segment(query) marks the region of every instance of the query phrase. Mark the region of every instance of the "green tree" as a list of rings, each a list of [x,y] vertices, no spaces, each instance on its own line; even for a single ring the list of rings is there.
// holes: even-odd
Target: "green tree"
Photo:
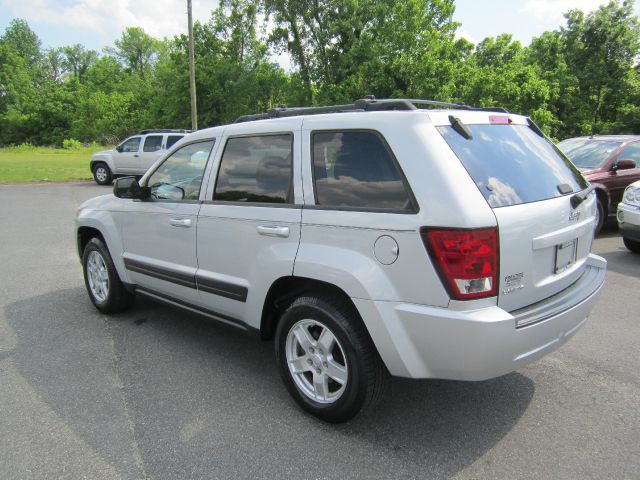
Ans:
[[[160,42],[147,34],[139,27],[127,27],[119,39],[114,42],[115,47],[106,49],[108,53],[112,54],[121,61],[130,72],[134,72],[144,77],[146,72],[151,68],[157,56],[160,46]]]
[[[532,42],[528,59],[538,73],[550,86],[549,109],[557,119],[556,133],[559,138],[576,135],[598,133],[616,133],[634,130],[630,123],[638,116],[637,101],[639,94],[638,75],[633,67],[640,51],[640,33],[637,19],[633,14],[633,1],[612,1],[587,15],[578,9],[566,13],[567,25],[554,32],[546,32]]]
[[[98,57],[97,51],[91,50],[87,50],[80,44],[74,44],[74,45],[63,47],[61,50],[63,57],[62,65],[67,72],[77,79],[82,80],[86,74],[90,66],[95,62]]]
[[[290,53],[305,86],[307,101],[319,100],[319,102],[352,100],[354,96],[372,93],[382,96],[404,94],[417,79],[415,68],[425,61],[433,68],[431,73],[422,68],[422,73],[436,74],[443,73],[433,63],[448,56],[457,24],[453,20],[454,0],[410,0],[402,2],[391,0],[331,0],[324,2],[308,0],[265,0],[266,11],[275,24],[269,40],[279,49]]]
[[[64,63],[64,57],[60,48],[53,48],[45,50],[43,61],[43,67],[46,78],[57,83],[62,80],[62,76],[65,70]]]
[[[26,68],[33,72],[38,67],[42,57],[41,42],[37,35],[31,29],[26,21],[22,19],[17,18],[11,20],[4,33],[0,38],[0,43],[5,44],[11,48],[15,54],[24,60]]]

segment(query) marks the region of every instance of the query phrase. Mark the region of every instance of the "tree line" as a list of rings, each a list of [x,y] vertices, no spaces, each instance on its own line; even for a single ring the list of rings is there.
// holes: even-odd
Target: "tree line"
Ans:
[[[362,96],[425,98],[483,107],[498,106],[529,115],[551,136],[558,139],[579,135],[613,133],[640,133],[640,73],[637,62],[640,51],[640,31],[632,0],[613,1],[588,14],[576,9],[565,13],[566,24],[553,31],[546,31],[525,47],[507,33],[475,43],[455,36],[460,25],[453,20],[455,0],[221,0],[208,21],[194,24],[199,126],[211,126],[231,122],[240,115],[260,112],[280,105],[301,106],[349,103]],[[87,49],[81,44],[45,49],[25,20],[13,19],[0,38],[0,145],[20,144],[61,145],[64,139],[110,143],[142,128],[190,128],[188,44],[185,34],[158,41],[138,27],[127,27],[113,45],[102,52]],[[287,54],[293,67],[286,71],[274,61],[273,55]]]

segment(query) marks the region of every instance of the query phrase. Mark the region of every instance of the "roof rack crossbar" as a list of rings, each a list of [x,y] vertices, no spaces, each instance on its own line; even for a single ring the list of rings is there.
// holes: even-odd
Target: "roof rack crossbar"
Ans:
[[[144,135],[152,133],[191,133],[192,131],[193,130],[177,129],[146,129],[136,133],[139,135]]]
[[[357,100],[352,104],[312,107],[300,107],[288,108],[284,106],[273,108],[264,113],[252,114],[240,116],[234,123],[240,123],[257,120],[298,116],[303,115],[313,115],[331,113],[337,113],[361,111],[418,110],[418,105],[427,105],[431,106],[473,111],[484,111],[508,113],[506,109],[499,107],[479,108],[466,105],[462,103],[454,103],[425,99],[376,99],[372,96],[368,96]]]

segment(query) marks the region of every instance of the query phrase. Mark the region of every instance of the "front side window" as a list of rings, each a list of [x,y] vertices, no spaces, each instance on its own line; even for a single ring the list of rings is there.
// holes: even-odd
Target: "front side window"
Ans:
[[[133,137],[126,140],[126,141],[121,144],[121,151],[124,153],[138,152],[141,140],[141,137]]]
[[[185,145],[167,158],[149,178],[147,185],[150,189],[151,199],[180,201],[185,200],[198,200],[203,175],[209,155],[214,144],[214,140]]]
[[[292,163],[292,134],[278,134],[231,138],[227,142],[221,161],[213,199],[223,201],[271,203],[290,203],[292,195],[291,181]]]
[[[366,131],[346,131],[344,132],[315,132],[312,137],[312,147],[316,201],[318,205],[364,209],[385,210],[414,210],[402,176],[389,150],[379,134]]]
[[[146,137],[143,148],[143,152],[153,152],[157,151],[161,149],[162,141],[163,137],[160,135],[151,135]]]

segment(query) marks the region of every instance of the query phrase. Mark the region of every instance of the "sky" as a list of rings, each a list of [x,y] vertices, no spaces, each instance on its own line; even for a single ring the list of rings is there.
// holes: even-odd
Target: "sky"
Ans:
[[[4,31],[11,19],[17,17],[25,19],[40,38],[44,48],[68,45],[79,43],[90,49],[101,51],[104,47],[111,46],[126,26],[140,26],[148,33],[158,38],[170,37],[187,31],[186,0],[0,0],[0,33]],[[455,20],[462,24],[457,35],[476,43],[488,36],[510,33],[523,44],[528,45],[532,38],[547,30],[555,29],[564,24],[562,13],[573,8],[579,8],[589,13],[608,0],[456,0]],[[195,20],[206,21],[217,0],[192,0]],[[287,63],[286,59],[278,58],[279,63]]]

